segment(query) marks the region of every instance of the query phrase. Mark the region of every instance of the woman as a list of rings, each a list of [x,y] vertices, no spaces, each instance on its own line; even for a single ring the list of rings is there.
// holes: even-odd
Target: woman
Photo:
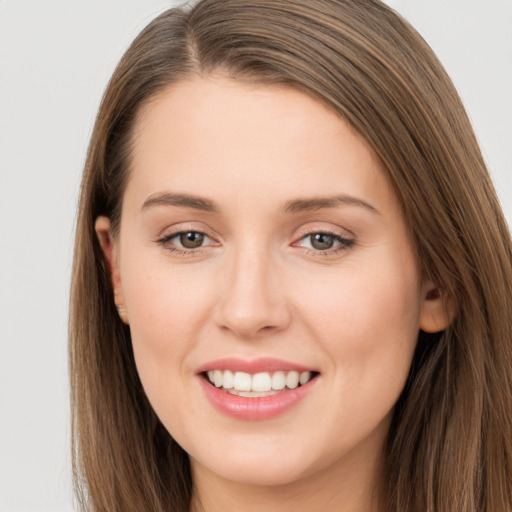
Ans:
[[[139,35],[120,62],[103,99],[89,149],[80,200],[72,294],[70,340],[75,472],[81,506],[99,511],[323,510],[378,511],[503,511],[512,509],[512,250],[510,236],[466,114],[452,84],[430,49],[410,26],[379,1],[203,0],[190,9],[173,9],[159,16]]]

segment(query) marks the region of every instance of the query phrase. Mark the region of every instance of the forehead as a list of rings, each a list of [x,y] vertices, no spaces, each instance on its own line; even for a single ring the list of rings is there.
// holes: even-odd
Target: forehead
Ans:
[[[193,128],[196,138],[205,137],[212,140],[222,128],[222,138],[227,142],[226,135],[235,136],[237,142],[241,142],[243,136],[251,138],[256,145],[260,142],[269,143],[272,138],[277,145],[286,138],[299,138],[305,135],[311,137],[313,131],[322,139],[340,137],[335,143],[340,143],[342,138],[360,139],[360,145],[370,152],[370,147],[339,115],[319,101],[295,88],[281,85],[268,85],[238,81],[218,75],[202,77],[196,77],[173,84],[147,101],[140,110],[135,123],[135,142],[136,146],[145,141],[144,134],[153,139],[156,131],[165,131],[176,136],[188,129]],[[260,130],[263,126],[268,130]],[[273,131],[276,127],[281,131]]]
[[[139,112],[134,131],[130,181],[141,196],[157,192],[164,187],[181,193],[192,188],[200,194],[216,190],[222,195],[234,190],[247,192],[266,190],[274,199],[284,201],[287,195],[330,195],[337,186],[336,192],[372,196],[390,194],[389,185],[380,164],[367,143],[337,114],[312,97],[290,87],[248,84],[221,77],[197,77],[171,86],[150,100]]]

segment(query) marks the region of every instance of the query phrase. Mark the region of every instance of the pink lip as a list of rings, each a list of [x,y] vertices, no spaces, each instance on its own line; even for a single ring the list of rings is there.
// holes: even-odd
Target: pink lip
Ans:
[[[235,358],[222,358],[205,364],[198,368],[197,374],[213,370],[229,370],[233,372],[240,371],[252,374],[261,372],[288,371],[296,371],[300,372],[311,371],[315,371],[312,368],[282,360],[271,358],[261,358],[249,361]]]
[[[280,370],[285,371],[315,371],[304,366],[277,359],[263,358],[251,361],[246,361],[233,358],[226,358],[210,362],[200,367],[197,372],[203,391],[215,409],[224,414],[239,419],[253,421],[269,419],[280,415],[300,402],[314,387],[318,380],[318,375],[307,383],[292,390],[284,390],[271,396],[250,398],[231,394],[214,386],[205,378],[204,373],[214,369],[235,371],[242,371],[253,374],[264,371],[271,372]]]
[[[200,379],[204,392],[214,407],[220,412],[234,418],[251,421],[264,420],[276,417],[300,402],[309,392],[318,380],[316,377],[304,385],[294,389],[280,392],[277,394],[266,397],[248,398],[230,394],[211,385],[205,378],[201,377]]]

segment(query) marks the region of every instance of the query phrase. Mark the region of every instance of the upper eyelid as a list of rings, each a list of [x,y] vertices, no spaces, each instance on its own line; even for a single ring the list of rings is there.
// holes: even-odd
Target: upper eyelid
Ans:
[[[207,236],[212,239],[218,238],[213,234],[213,230],[203,226],[199,227],[194,226],[195,222],[185,222],[181,223],[178,223],[174,225],[168,226],[160,231],[160,234],[156,237],[159,239],[172,237],[184,233],[191,232],[195,232],[203,234]]]
[[[291,246],[310,235],[320,233],[328,234],[345,241],[355,242],[356,236],[348,229],[340,226],[331,224],[328,226],[322,226],[316,225],[313,221],[294,230],[295,233],[292,237]],[[197,226],[193,220],[188,222],[180,222],[162,229],[160,234],[156,237],[156,241],[160,242],[165,239],[169,240],[175,237],[188,232],[195,232],[203,234],[212,241],[218,243],[223,243],[223,237],[219,236],[217,232],[204,225]]]
[[[311,230],[298,238],[290,244],[291,246],[300,247],[299,243],[314,234],[325,234],[334,237],[340,246],[322,250],[308,247],[304,247],[305,250],[320,255],[326,256],[333,255],[347,249],[351,248],[356,242],[354,238],[347,238],[337,233],[325,230]],[[208,239],[209,243],[193,248],[182,247],[179,242],[172,244],[176,247],[172,250],[190,254],[197,254],[212,246],[221,245],[216,240],[204,232],[197,230],[189,229],[191,230],[179,230],[162,236],[157,239],[157,243],[163,246],[179,236],[188,232],[195,232],[200,233]]]
[[[333,231],[323,230],[313,230],[311,231],[301,235],[297,240],[301,240],[308,237],[309,236],[317,234],[329,235],[337,239],[346,240],[353,240],[353,237],[349,237]]]
[[[309,226],[304,230],[295,236],[291,245],[296,247],[300,246],[299,243],[301,243],[310,236],[316,234],[325,234],[334,237],[339,245],[328,249],[322,250],[316,249],[309,247],[303,247],[306,251],[312,252],[316,255],[328,256],[332,256],[340,252],[348,249],[352,247],[356,244],[356,236],[350,231],[339,226],[335,226],[331,227]]]
[[[209,240],[218,243],[217,240],[204,231],[199,230],[195,229],[188,229],[180,230],[171,232],[168,234],[163,234],[157,238],[157,242],[160,243],[168,242],[173,239],[178,237],[183,234],[190,233],[190,232],[199,233],[205,236]],[[197,249],[205,248],[201,246],[195,249]],[[195,250],[193,249],[187,249],[190,251]]]
[[[198,233],[205,236],[206,238],[211,239],[213,239],[205,232],[197,230],[190,229],[188,230],[182,230],[171,232],[167,234],[164,234],[158,237],[159,240],[171,240],[171,239],[179,237],[181,235],[189,233]]]
[[[202,234],[206,236],[211,239],[215,239],[215,237],[209,233],[209,230],[192,228],[183,228],[181,229],[173,230],[167,234],[164,234],[166,230],[163,230],[162,234],[158,236],[158,239],[167,238],[172,238],[185,233],[194,232]],[[312,228],[314,229],[309,229],[304,232],[297,237],[296,236],[296,240],[299,240],[308,236],[312,234],[327,234],[344,239],[348,239],[354,236],[351,234],[347,236],[330,229]]]
[[[299,242],[314,234],[325,234],[333,237],[339,242],[341,246],[346,247],[353,246],[356,242],[354,238],[345,237],[336,233],[329,232],[325,231],[313,231],[309,233],[304,235],[297,239],[298,240],[291,245],[295,245]],[[327,253],[336,249],[332,248],[323,251],[312,249],[318,252]]]
[[[174,253],[175,255],[188,256],[201,255],[203,251],[212,245],[211,241],[216,242],[210,236],[202,231],[190,229],[188,230],[180,230],[172,232],[167,235],[163,235],[157,238],[156,243],[162,248],[170,253]],[[193,248],[188,248],[184,246],[179,242],[170,242],[181,235],[190,232],[202,233],[210,242]]]
[[[307,228],[298,235],[297,236],[297,240],[298,240],[312,234],[323,233],[339,237],[346,240],[351,239],[356,239],[355,234],[345,228],[338,227],[334,228],[327,227],[321,228],[323,227],[312,226],[314,227]]]

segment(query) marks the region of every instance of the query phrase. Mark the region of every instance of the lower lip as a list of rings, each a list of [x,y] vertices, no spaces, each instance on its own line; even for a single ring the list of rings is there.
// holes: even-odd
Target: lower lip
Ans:
[[[220,412],[226,415],[239,419],[253,421],[269,419],[280,415],[297,404],[307,395],[314,385],[318,377],[313,378],[312,380],[305,384],[292,390],[283,391],[277,394],[265,397],[257,397],[251,398],[234,395],[215,387],[208,382],[204,377],[200,376],[201,384],[206,395],[214,407]]]

